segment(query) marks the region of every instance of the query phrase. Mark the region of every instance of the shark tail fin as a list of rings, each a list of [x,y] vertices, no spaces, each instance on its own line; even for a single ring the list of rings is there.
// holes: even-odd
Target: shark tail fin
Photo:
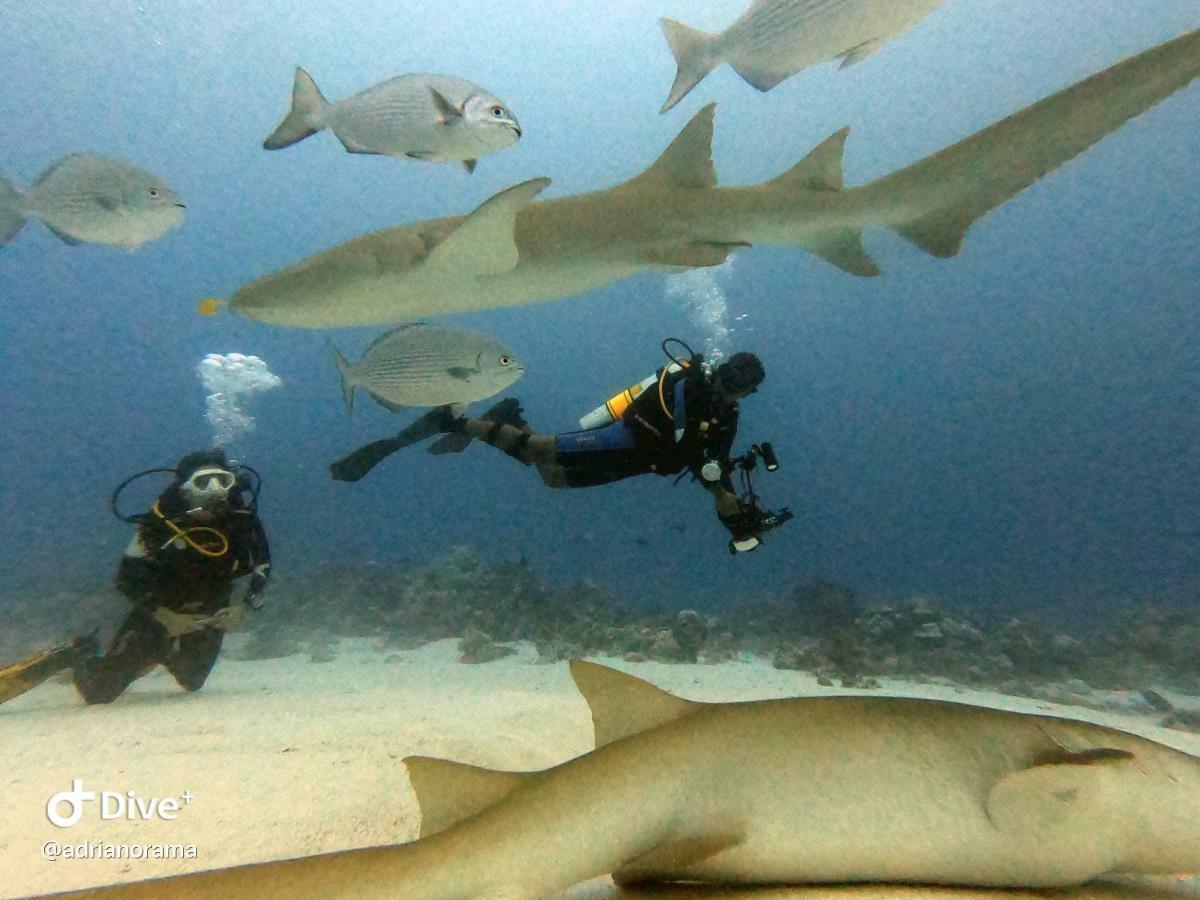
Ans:
[[[667,99],[659,112],[665,112],[676,106],[721,60],[712,53],[716,35],[704,32],[670,19],[660,17],[660,24],[677,65],[677,73]]]
[[[489,807],[503,798],[521,783],[536,777],[538,773],[522,773],[493,770],[437,758],[414,756],[404,759],[421,812],[420,838],[442,830]]]
[[[297,67],[294,80],[291,108],[283,120],[266,139],[263,144],[264,149],[271,150],[281,149],[292,145],[314,134],[323,127],[314,123],[313,117],[328,103],[311,77],[304,69]]]
[[[574,659],[570,661],[570,673],[591,711],[597,748],[634,734],[651,729],[686,716],[700,708],[703,704],[677,697],[643,680],[614,669],[582,659]]]
[[[348,412],[353,412],[354,391],[357,384],[352,374],[352,366],[332,341],[330,341],[330,347],[339,375],[343,396]]]
[[[875,209],[913,205],[922,211],[907,221],[884,223],[901,236],[939,258],[955,256],[972,224],[1132,119],[1200,76],[1200,30],[1194,30],[1122,61],[1052,95],[924,159],[860,188]]]
[[[0,245],[5,244],[21,230],[25,221],[25,216],[22,211],[22,200],[20,192],[4,177],[0,175]]]

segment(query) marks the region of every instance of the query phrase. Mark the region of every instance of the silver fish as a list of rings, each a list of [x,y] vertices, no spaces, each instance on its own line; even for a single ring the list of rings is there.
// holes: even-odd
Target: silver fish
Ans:
[[[22,227],[27,218],[37,218],[65,243],[72,245],[87,242],[113,245],[132,250],[182,224],[185,204],[159,177],[119,159],[73,154],[62,158],[48,168],[31,188],[22,193],[0,176],[0,245],[8,242]]]
[[[306,71],[297,67],[294,81],[292,107],[285,118],[264,142],[264,149],[273,150],[285,148],[325,128],[332,130],[348,152],[417,159],[432,162],[459,161],[472,172],[479,156],[511,146],[521,137],[521,129],[515,117],[500,100],[477,85],[458,78],[432,74],[414,74],[398,76],[345,99],[329,103]]]
[[[672,108],[711,70],[728,61],[743,79],[761,91],[767,91],[804,68],[839,57],[843,68],[858,62],[876,51],[889,39],[913,26],[935,9],[943,0],[755,0],[750,9],[724,31],[716,34],[702,32],[667,18],[659,19],[679,69],[662,113]]]
[[[430,407],[452,404],[464,404],[487,398],[507,388],[522,376],[524,370],[519,360],[500,342],[485,335],[457,327],[412,323],[389,331],[375,340],[356,363],[351,363],[332,345],[347,408],[352,410],[354,389],[360,387],[385,408],[395,411],[408,407]]]

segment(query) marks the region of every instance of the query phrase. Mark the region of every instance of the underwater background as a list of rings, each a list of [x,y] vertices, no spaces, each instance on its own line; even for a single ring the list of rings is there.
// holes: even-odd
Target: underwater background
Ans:
[[[974,226],[957,258],[941,261],[878,229],[864,239],[883,276],[861,280],[795,248],[748,248],[720,269],[634,277],[573,299],[449,319],[502,339],[527,365],[513,391],[538,431],[572,431],[579,416],[664,363],[658,342],[668,334],[727,353],[750,349],[765,361],[767,381],[743,406],[738,445],[771,440],[782,468],[755,481],[767,506],[791,505],[797,516],[755,553],[732,559],[709,499],[696,485],[645,476],[605,487],[553,492],[501,453],[475,447],[455,458],[403,451],[355,485],[332,482],[329,462],[411,420],[363,401],[347,416],[327,342],[355,357],[382,329],[299,331],[195,312],[202,296],[228,297],[239,285],[359,234],[412,220],[466,212],[508,184],[549,175],[548,198],[612,186],[647,167],[699,107],[717,101],[714,157],[720,184],[753,184],[782,173],[832,132],[849,124],[845,183],[855,186],[904,166],[1116,61],[1197,26],[1194,0],[951,0],[859,66],[817,65],[762,95],[722,67],[668,114],[657,114],[675,70],[656,20],[661,14],[717,31],[743,12],[745,1],[383,3],[49,1],[0,5],[0,172],[23,188],[64,152],[118,156],[161,175],[188,203],[185,225],[131,254],[103,245],[65,246],[36,221],[0,251],[0,515],[0,611],[10,636],[56,596],[104,593],[131,531],[108,511],[109,492],[125,477],[213,442],[196,365],[208,352],[258,354],[284,382],[251,402],[258,427],[228,449],[263,473],[261,508],[279,577],[265,600],[286,616],[288,577],[399,562],[427,563],[460,546],[493,563],[525,559],[536,580],[558,586],[590,581],[635,607],[721,609],[821,580],[877,598],[933,597],[962,609],[1026,609],[1079,621],[1110,605],[1146,601],[1193,614],[1200,591],[1200,318],[1195,311],[1200,287],[1200,91],[1187,88],[1126,125]],[[332,100],[403,72],[441,72],[473,80],[506,101],[525,131],[517,146],[482,158],[477,170],[346,154],[329,133],[275,154],[259,146],[287,108],[294,66],[303,65]],[[61,639],[123,615],[115,596],[110,608],[60,609]],[[149,503],[159,483],[126,494],[127,509]]]

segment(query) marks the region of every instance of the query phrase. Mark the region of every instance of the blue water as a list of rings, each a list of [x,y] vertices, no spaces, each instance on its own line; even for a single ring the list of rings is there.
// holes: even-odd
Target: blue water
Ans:
[[[1141,597],[1186,604],[1200,592],[1200,356],[1200,203],[1200,86],[1182,90],[975,225],[959,257],[940,261],[880,230],[865,239],[884,276],[860,280],[796,249],[750,248],[716,276],[732,329],[723,350],[753,349],[766,362],[767,382],[744,406],[740,442],[772,440],[783,466],[757,483],[767,505],[790,505],[798,516],[755,553],[734,559],[703,491],[649,476],[590,490],[549,492],[531,471],[485,447],[451,458],[399,453],[357,485],[331,482],[328,462],[406,422],[367,402],[347,417],[326,340],[356,354],[380,329],[308,332],[195,314],[195,303],[364,232],[418,219],[465,212],[500,189],[536,175],[554,178],[546,197],[609,187],[645,168],[701,105],[718,101],[714,157],[722,184],[752,184],[779,173],[847,123],[846,184],[859,184],[912,162],[1116,61],[1199,25],[1194,0],[952,0],[856,68],[816,67],[761,95],[721,68],[667,115],[657,115],[675,71],[655,18],[659,14],[718,30],[742,12],[745,0],[587,3],[502,2],[441,4],[265,2],[46,1],[0,5],[0,171],[23,187],[60,154],[77,151],[122,157],[162,175],[189,203],[185,226],[131,254],[103,246],[66,247],[35,221],[0,253],[1,589],[13,608],[73,585],[105,584],[129,535],[106,509],[110,488],[132,471],[173,461],[211,440],[195,366],[207,352],[259,354],[285,382],[252,406],[259,427],[231,448],[265,476],[261,505],[278,569],[298,572],[330,562],[431,558],[460,543],[496,559],[525,555],[550,582],[590,578],[633,600],[706,602],[778,592],[819,576],[883,597],[925,593],[964,603],[1086,604]],[[528,366],[515,391],[538,430],[571,430],[579,415],[660,365],[662,336],[706,340],[662,275],[643,276],[554,303],[454,318],[506,341]],[[259,145],[285,112],[294,65],[304,65],[330,98],[340,98],[398,73],[429,71],[465,76],[502,97],[526,131],[518,146],[483,158],[473,176],[458,168],[348,155],[328,132],[274,154]]]

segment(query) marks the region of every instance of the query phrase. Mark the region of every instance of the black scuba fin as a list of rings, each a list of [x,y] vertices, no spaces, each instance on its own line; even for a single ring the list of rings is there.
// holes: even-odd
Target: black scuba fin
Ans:
[[[449,407],[442,406],[429,410],[393,437],[382,439],[366,445],[330,465],[332,478],[342,481],[356,481],[362,478],[377,464],[396,451],[436,434],[445,433],[455,417]]]
[[[525,428],[527,424],[522,415],[523,410],[518,399],[513,396],[500,401],[479,416],[479,420],[510,425],[519,428]],[[462,432],[453,432],[447,434],[427,447],[427,452],[436,455],[463,452],[473,439]]]

